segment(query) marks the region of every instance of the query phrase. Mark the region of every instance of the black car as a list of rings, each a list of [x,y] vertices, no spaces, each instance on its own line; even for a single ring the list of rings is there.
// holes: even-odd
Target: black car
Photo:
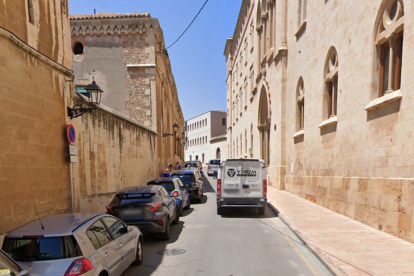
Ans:
[[[203,177],[202,177],[197,169],[187,169],[179,171],[174,171],[172,172],[170,177],[173,178],[179,178],[182,182],[188,191],[190,195],[190,199],[195,199],[199,202],[201,202],[201,198],[203,197],[204,188],[203,183]]]
[[[179,216],[177,210],[176,200],[168,194],[164,187],[157,185],[148,185],[144,186],[138,186],[121,189],[111,202],[107,207],[107,213],[119,218],[127,224],[130,225],[138,226],[142,233],[160,233],[163,240],[168,240],[170,237],[170,224],[177,224],[179,221]]]

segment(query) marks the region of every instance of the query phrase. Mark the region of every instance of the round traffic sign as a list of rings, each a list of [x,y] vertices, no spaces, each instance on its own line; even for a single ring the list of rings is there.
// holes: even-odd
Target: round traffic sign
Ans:
[[[70,123],[67,127],[67,136],[69,143],[69,144],[74,145],[76,141],[76,134],[74,126],[71,124]]]

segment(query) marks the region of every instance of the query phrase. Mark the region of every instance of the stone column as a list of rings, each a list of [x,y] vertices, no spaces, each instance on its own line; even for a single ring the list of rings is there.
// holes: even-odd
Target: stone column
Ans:
[[[395,59],[395,54],[394,56],[396,43],[398,36],[394,34],[391,35],[391,36],[387,38],[388,41],[390,46],[389,57],[389,65],[388,88],[386,94],[390,93],[394,91],[394,73],[395,69],[394,65]]]

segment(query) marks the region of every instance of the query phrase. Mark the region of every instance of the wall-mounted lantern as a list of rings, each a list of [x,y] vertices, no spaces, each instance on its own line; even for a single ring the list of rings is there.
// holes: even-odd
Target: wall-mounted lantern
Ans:
[[[93,84],[90,84],[85,87],[86,93],[83,94],[88,98],[89,102],[93,107],[91,108],[87,108],[83,106],[83,97],[82,100],[82,104],[76,104],[71,108],[72,107],[67,107],[68,116],[72,119],[83,115],[84,113],[89,112],[92,110],[95,110],[100,103],[103,91],[101,89],[96,83],[94,79],[92,83]]]
[[[163,133],[163,137],[171,136],[176,135],[176,134],[178,131],[179,126],[175,123],[174,122],[173,128],[173,132],[175,132],[171,134],[169,133]]]

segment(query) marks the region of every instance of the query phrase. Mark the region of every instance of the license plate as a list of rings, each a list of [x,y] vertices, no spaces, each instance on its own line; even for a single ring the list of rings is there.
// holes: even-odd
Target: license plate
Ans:
[[[136,215],[140,215],[142,214],[142,210],[140,209],[126,209],[124,212],[124,214],[129,216]]]

